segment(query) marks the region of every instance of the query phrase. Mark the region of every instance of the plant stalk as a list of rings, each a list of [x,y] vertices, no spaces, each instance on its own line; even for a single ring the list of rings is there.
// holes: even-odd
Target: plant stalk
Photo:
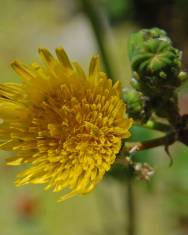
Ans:
[[[108,55],[105,44],[105,39],[104,35],[106,34],[106,25],[104,20],[104,16],[98,6],[96,2],[97,1],[89,0],[81,0],[83,8],[83,9],[89,20],[92,26],[93,31],[95,35],[96,40],[101,54],[106,72],[109,78],[111,78],[113,82],[115,82],[113,72],[111,66],[111,64],[109,60]]]
[[[162,132],[168,132],[172,130],[172,127],[171,126],[167,124],[154,121],[150,120],[144,125],[143,126],[143,127],[151,129]]]
[[[130,154],[149,149],[161,146],[167,147],[172,144],[179,139],[179,137],[177,133],[175,131],[164,136],[157,138],[146,141],[134,143],[128,143],[130,142],[125,143],[123,148],[122,149],[126,156],[126,153]]]
[[[127,200],[128,216],[128,228],[127,226],[128,233],[125,234],[131,235],[135,235],[136,233],[136,223],[135,202],[134,184],[134,180],[132,176],[129,176],[127,183]]]

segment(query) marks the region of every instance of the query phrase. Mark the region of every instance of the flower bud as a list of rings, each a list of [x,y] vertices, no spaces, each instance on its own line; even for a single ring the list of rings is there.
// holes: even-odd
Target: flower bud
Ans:
[[[170,39],[167,35],[165,31],[157,28],[151,29],[145,29],[138,32],[132,34],[129,39],[129,57],[131,64],[134,79],[138,82],[137,87],[133,86],[138,90],[140,90],[146,95],[152,97],[157,95],[162,92],[167,90],[174,91],[177,87],[181,85],[182,81],[187,78],[187,73],[182,70],[182,63],[181,59],[182,55],[181,51],[173,47]],[[168,92],[169,95],[172,92]]]
[[[150,117],[149,104],[147,98],[142,95],[142,93],[135,90],[128,89],[124,89],[122,93],[123,95],[123,99],[127,106],[127,111],[128,115],[134,119],[134,120],[142,123],[146,122],[149,118]]]

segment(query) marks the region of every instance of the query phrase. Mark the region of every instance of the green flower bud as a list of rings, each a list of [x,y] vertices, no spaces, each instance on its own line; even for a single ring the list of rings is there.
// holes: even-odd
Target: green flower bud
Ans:
[[[134,77],[132,77],[130,82],[132,87],[137,90],[140,90],[140,82],[138,81],[139,80]]]
[[[178,74],[178,78],[182,81],[184,81],[188,78],[188,74],[186,72],[182,71]]]
[[[148,120],[151,114],[149,110],[149,106],[147,98],[142,95],[142,93],[135,90],[128,89],[124,89],[122,93],[123,95],[123,99],[127,106],[127,112],[130,118],[131,116],[135,121],[139,122],[144,123]]]
[[[169,90],[167,93],[169,94],[181,85],[182,81],[187,78],[187,74],[182,69],[182,64],[181,60],[182,54],[179,50],[173,47],[170,39],[167,35],[165,31],[157,28],[151,29],[145,29],[131,35],[129,41],[128,50],[129,48],[129,57],[133,73],[133,78],[135,73],[139,79],[136,79],[139,84],[136,89],[141,91],[145,94],[151,97],[161,94],[164,91]]]

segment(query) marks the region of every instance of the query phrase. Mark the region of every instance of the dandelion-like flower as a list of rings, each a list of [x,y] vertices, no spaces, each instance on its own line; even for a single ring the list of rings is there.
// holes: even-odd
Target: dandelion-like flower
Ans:
[[[114,162],[121,147],[121,142],[123,138],[127,138],[130,134],[128,130],[132,124],[132,120],[125,117],[125,106],[123,102],[120,98],[120,85],[117,81],[113,86],[111,81],[104,73],[100,71],[99,61],[98,57],[93,57],[90,63],[89,74],[87,77],[80,66],[76,63],[71,62],[65,52],[61,47],[56,50],[57,59],[52,56],[48,50],[44,49],[39,49],[39,53],[46,66],[42,66],[35,63],[28,67],[16,61],[12,63],[13,69],[22,77],[22,84],[0,84],[0,116],[1,120],[0,129],[0,149],[16,152],[16,155],[7,159],[7,165],[20,165],[25,163],[29,163],[29,168],[19,174],[16,181],[17,185],[22,185],[30,183],[37,184],[46,184],[46,189],[52,188],[55,193],[68,187],[70,191],[61,198],[60,202],[79,194],[84,194],[90,192],[102,178]]]

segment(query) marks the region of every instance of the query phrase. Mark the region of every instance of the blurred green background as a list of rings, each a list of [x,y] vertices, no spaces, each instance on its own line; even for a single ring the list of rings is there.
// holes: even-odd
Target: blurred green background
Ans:
[[[119,175],[115,170],[104,179],[93,192],[86,196],[79,196],[63,203],[56,202],[60,194],[50,192],[44,192],[42,187],[34,185],[16,188],[14,182],[16,174],[22,167],[14,168],[5,166],[5,158],[12,153],[1,152],[0,167],[0,235],[113,235],[121,235],[126,234],[127,224],[126,180],[124,176],[125,169],[118,169]],[[90,58],[94,53],[98,55],[99,51],[91,25],[83,11],[79,0],[0,0],[1,5],[0,10],[0,82],[14,81],[19,82],[19,78],[10,68],[10,62],[16,58],[26,63],[39,60],[37,53],[38,47],[46,47],[53,51],[55,47],[63,46],[72,59],[79,62],[87,71]],[[159,148],[142,153],[137,156],[137,160],[149,162],[154,166],[156,173],[151,182],[144,182],[136,181],[134,187],[136,198],[136,209],[137,235],[188,235],[188,149],[181,144],[175,144],[170,150],[174,159],[174,165],[169,168],[169,160],[163,149]],[[123,85],[127,87],[131,75],[127,55],[127,40],[130,33],[144,27],[161,27],[167,31],[177,47],[184,51],[183,60],[186,68],[188,64],[188,30],[187,26],[188,14],[188,2],[184,0],[94,0],[100,11],[106,26],[106,32],[103,37],[116,79],[120,79]],[[181,113],[188,113],[187,83],[181,90],[179,100]],[[156,133],[137,128],[134,132],[134,139],[148,139]]]

